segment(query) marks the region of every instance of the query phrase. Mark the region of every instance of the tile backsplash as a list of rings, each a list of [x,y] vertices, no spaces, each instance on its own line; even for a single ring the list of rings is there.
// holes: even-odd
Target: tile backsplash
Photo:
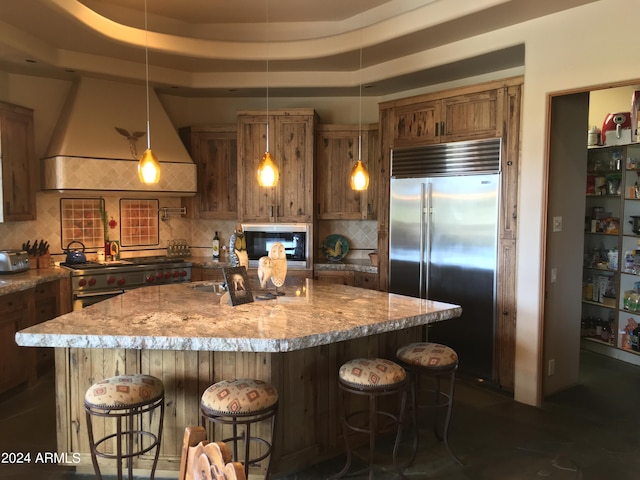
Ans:
[[[228,246],[229,240],[238,222],[231,220],[198,220],[187,219],[177,215],[170,215],[168,221],[159,221],[159,244],[138,247],[122,247],[121,252],[123,257],[166,254],[167,243],[171,239],[186,239],[191,247],[192,256],[212,256],[212,241],[215,231],[219,232],[221,246]],[[55,260],[63,260],[66,245],[62,245],[60,202],[61,198],[72,198],[70,194],[46,193],[39,192],[37,196],[37,221],[0,223],[0,249],[11,249],[20,248],[25,241],[44,240],[50,243],[50,250]],[[350,249],[347,259],[367,258],[368,253],[377,249],[377,221],[353,221],[341,220],[339,221],[319,221],[318,237],[321,241],[327,236],[334,233],[346,236]],[[110,240],[120,240],[120,196],[103,196],[108,219],[113,218],[117,224],[114,228],[109,227],[108,232]],[[159,199],[159,207],[181,207],[180,198],[164,197]],[[87,248],[88,253],[97,253],[97,248]],[[227,252],[222,250],[222,261],[226,258]]]

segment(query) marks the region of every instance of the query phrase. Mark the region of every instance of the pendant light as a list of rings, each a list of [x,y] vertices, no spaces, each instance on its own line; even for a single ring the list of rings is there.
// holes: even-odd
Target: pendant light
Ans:
[[[350,180],[350,186],[352,190],[360,191],[367,190],[369,183],[369,174],[361,159],[362,145],[362,11],[361,14],[360,37],[359,68],[359,124],[358,147],[358,160],[351,171]]]
[[[139,161],[138,168],[138,175],[141,182],[147,184],[157,184],[160,179],[160,166],[157,158],[151,149],[150,142],[150,120],[149,97],[149,73],[148,50],[148,35],[147,12],[147,0],[144,1],[145,18],[145,66],[146,88],[146,113],[147,147]]]
[[[261,160],[258,165],[257,173],[258,185],[265,187],[273,187],[277,185],[279,178],[279,170],[269,151],[269,40],[268,36],[269,28],[269,4],[268,0],[266,2],[266,101],[267,107],[266,122],[266,150]]]

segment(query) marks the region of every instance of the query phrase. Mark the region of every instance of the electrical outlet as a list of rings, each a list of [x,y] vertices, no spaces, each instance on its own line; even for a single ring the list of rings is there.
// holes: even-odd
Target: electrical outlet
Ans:
[[[553,232],[561,232],[562,230],[562,217],[560,216],[556,216],[554,217],[553,218]]]
[[[548,363],[548,376],[553,376],[555,373],[555,359],[551,359]]]
[[[553,268],[551,269],[550,282],[552,283],[556,283],[557,281],[557,268]]]

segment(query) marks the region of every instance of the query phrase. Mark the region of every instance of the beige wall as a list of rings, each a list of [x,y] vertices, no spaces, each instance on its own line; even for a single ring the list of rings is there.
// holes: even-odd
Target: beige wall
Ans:
[[[523,100],[521,172],[519,218],[515,399],[530,404],[538,404],[541,394],[539,381],[542,346],[542,316],[543,248],[545,235],[546,157],[547,131],[547,96],[553,92],[584,88],[640,78],[640,63],[634,60],[633,52],[636,44],[637,0],[602,0],[588,5],[436,48],[391,62],[378,68],[401,72],[409,67],[443,64],[523,43],[525,47],[525,84]],[[36,126],[43,129],[37,133],[37,150],[40,154],[67,88],[63,81],[28,79],[18,76],[0,74],[0,99],[36,108]],[[164,96],[162,100],[176,126],[223,121],[229,121],[236,105],[242,108],[262,108],[261,99],[224,100],[216,99],[186,99]],[[296,106],[312,106],[319,109],[323,122],[347,122],[354,119],[355,106],[341,99],[296,99]],[[371,105],[367,102],[365,122],[375,121]],[[286,106],[290,99],[274,100],[270,107]],[[612,25],[621,37],[614,44],[611,39]],[[0,238],[14,227],[0,225]],[[558,363],[555,368],[562,368],[562,352],[557,352]],[[375,70],[367,75],[376,76]],[[584,125],[585,136],[588,125]],[[475,79],[465,79],[472,83]]]
[[[589,100],[589,126],[596,126],[601,129],[603,122],[608,113],[625,112],[630,112],[632,96],[635,91],[640,89],[640,79],[637,86],[629,86],[599,90],[591,92]]]

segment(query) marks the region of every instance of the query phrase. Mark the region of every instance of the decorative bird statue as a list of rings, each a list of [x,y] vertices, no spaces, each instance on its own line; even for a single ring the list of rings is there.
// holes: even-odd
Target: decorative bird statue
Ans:
[[[264,256],[259,259],[259,261],[257,273],[260,283],[261,288],[266,290],[268,286],[268,283],[272,276],[272,262],[271,258],[267,256]]]
[[[283,286],[284,284],[287,272],[287,263],[285,247],[279,242],[275,242],[271,247],[268,255],[271,260],[271,280],[276,288],[276,295],[279,295],[277,288]]]
[[[129,144],[130,151],[134,159],[138,159],[137,148],[137,140],[146,134],[146,132],[142,132],[138,131],[130,133],[125,129],[118,127],[114,127],[117,132],[124,136],[127,140]]]

